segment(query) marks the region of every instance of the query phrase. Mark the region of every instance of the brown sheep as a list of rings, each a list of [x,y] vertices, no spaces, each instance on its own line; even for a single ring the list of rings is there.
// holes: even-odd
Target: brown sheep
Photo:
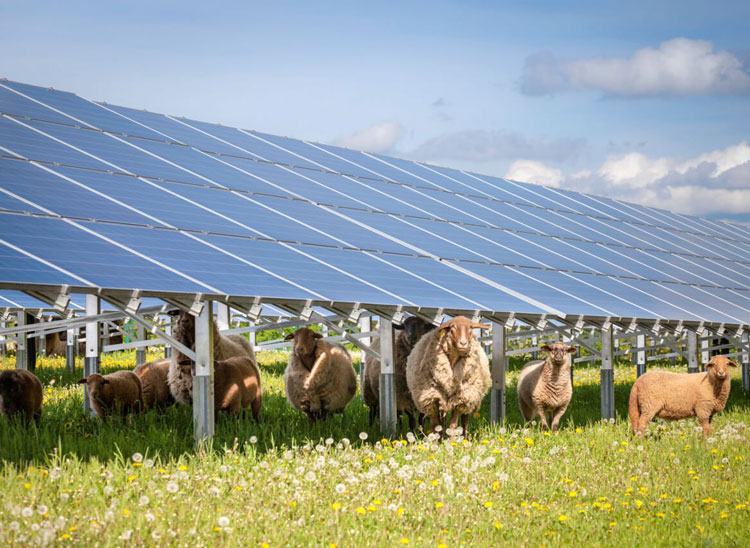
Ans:
[[[140,380],[136,374],[129,370],[121,370],[107,375],[102,375],[98,373],[94,373],[78,381],[79,384],[86,384],[90,403],[92,408],[101,419],[105,421],[106,415],[118,411],[123,417],[129,413],[139,411],[142,405],[142,386]]]
[[[0,413],[9,417],[19,414],[27,424],[33,419],[38,422],[42,411],[43,391],[41,381],[32,373],[25,370],[16,369],[3,371],[0,375]]]
[[[677,420],[696,416],[706,438],[710,435],[713,416],[724,409],[731,389],[731,373],[729,367],[738,367],[735,363],[722,354],[712,358],[705,366],[706,371],[702,373],[676,373],[661,371],[650,371],[638,378],[632,387],[629,402],[629,413],[632,432],[640,436],[649,422],[655,417],[671,420]]]
[[[413,431],[416,427],[414,403],[406,381],[406,364],[408,356],[420,338],[435,327],[417,316],[411,316],[404,321],[402,325],[396,325],[395,329],[400,330],[395,340],[394,387],[396,394],[397,410],[398,414],[406,413],[409,423],[409,428]],[[365,370],[364,381],[361,392],[364,402],[369,408],[369,415],[370,425],[372,425],[379,412],[379,384],[381,368],[380,360],[368,354],[365,358]],[[380,340],[376,338],[372,342],[371,347],[379,352]]]
[[[409,355],[406,368],[407,382],[417,410],[430,418],[430,428],[434,431],[443,421],[448,412],[452,412],[450,428],[455,431],[460,417],[463,431],[466,434],[470,415],[478,411],[491,383],[488,359],[479,342],[474,335],[473,329],[490,329],[489,325],[474,322],[464,316],[457,316],[422,337]]]
[[[572,397],[572,384],[570,375],[571,367],[571,354],[576,352],[576,348],[561,342],[557,342],[551,345],[542,345],[541,350],[549,353],[546,359],[529,362],[524,367],[519,377],[518,384],[518,394],[519,406],[523,416],[527,423],[531,421],[535,415],[539,416],[542,427],[545,431],[550,428],[548,421],[547,414],[551,417],[551,431],[557,431],[559,423]]]
[[[259,415],[262,404],[262,394],[260,373],[254,361],[246,357],[233,357],[223,360],[214,362],[214,410],[224,412],[230,416],[235,416],[250,405],[255,421],[259,423]],[[188,360],[183,360],[178,366],[184,370],[183,375],[192,375],[193,363]],[[188,396],[192,401],[192,382],[189,388]]]
[[[311,424],[320,419],[325,419],[331,412],[342,412],[346,406],[353,398],[357,389],[357,377],[349,354],[343,346],[323,340],[321,334],[304,327],[286,336],[285,340],[294,339],[294,344],[284,376],[287,399],[292,406],[304,412]]]
[[[170,363],[170,358],[164,358],[139,365],[132,371],[137,375],[141,382],[142,388],[142,397],[144,409],[150,409],[156,407],[165,407],[175,402],[169,390],[168,378]]]
[[[67,336],[64,340],[62,337],[63,333],[58,332],[56,333],[49,333],[45,335],[45,354],[47,357],[58,356],[66,356],[67,340]]]

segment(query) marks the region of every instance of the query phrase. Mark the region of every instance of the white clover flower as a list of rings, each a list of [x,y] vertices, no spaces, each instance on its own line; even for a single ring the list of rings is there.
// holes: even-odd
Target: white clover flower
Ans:
[[[346,490],[346,486],[343,484],[340,483],[335,486],[335,491],[340,494],[344,494]]]
[[[218,525],[221,527],[226,527],[228,526],[230,522],[229,518],[225,516],[221,516],[218,520]]]
[[[42,505],[37,506],[37,512],[39,515],[43,515],[47,513],[48,512],[48,508],[46,505],[42,504]]]
[[[150,512],[147,512],[144,516],[145,519],[150,522],[154,521],[156,519],[154,514]]]
[[[143,460],[143,456],[141,453],[137,452],[133,454],[132,457],[133,462],[137,463],[141,463]]]
[[[140,506],[144,506],[148,505],[149,501],[150,500],[148,496],[142,495],[139,500],[139,504]]]
[[[130,530],[126,530],[120,535],[119,535],[118,539],[126,541],[130,540],[132,534],[132,530],[128,529]]]
[[[364,441],[367,440],[368,436],[369,435],[365,432],[361,432],[359,435],[360,440]]]
[[[169,493],[176,493],[179,489],[178,485],[174,482],[171,482],[167,484],[166,489]]]
[[[27,518],[31,517],[33,515],[33,511],[31,508],[27,507],[26,507],[22,509],[21,514],[22,517]]]

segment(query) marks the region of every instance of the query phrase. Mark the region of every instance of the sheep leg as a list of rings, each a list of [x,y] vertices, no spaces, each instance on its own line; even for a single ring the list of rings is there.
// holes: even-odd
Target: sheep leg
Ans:
[[[527,424],[531,421],[534,415],[534,409],[526,402],[522,400],[519,400],[519,406],[524,419]]]
[[[657,412],[651,412],[651,410],[642,410],[636,426],[636,432],[635,432],[638,437],[642,437],[643,434],[646,427],[655,416],[656,416]]]
[[[416,421],[414,415],[412,411],[407,411],[404,413],[406,413],[408,421],[410,431],[414,431],[416,427]]]
[[[553,432],[556,432],[562,417],[566,410],[568,406],[561,406],[556,409],[552,414],[552,421],[551,428]]]
[[[462,415],[461,420],[463,432],[464,437],[466,437],[468,433],[469,414],[466,414]]]
[[[451,431],[450,437],[453,438],[454,436],[454,432],[458,424],[458,421],[461,415],[455,409],[452,413],[450,422],[449,423],[449,427]]]
[[[540,424],[543,430],[549,430],[549,424],[548,424],[546,411],[543,405],[537,405],[536,411],[539,416],[540,420]]]
[[[373,405],[369,407],[369,424],[371,427],[375,424],[374,423],[375,418],[379,411],[378,407],[375,405]]]
[[[259,425],[259,415],[261,410],[262,404],[262,396],[258,394],[258,397],[252,402],[251,407],[252,412],[254,420]]]
[[[703,416],[699,416],[698,419],[699,423],[703,430],[703,434],[705,438],[709,437],[711,433],[712,429],[711,421],[713,416],[709,415],[708,417]]]

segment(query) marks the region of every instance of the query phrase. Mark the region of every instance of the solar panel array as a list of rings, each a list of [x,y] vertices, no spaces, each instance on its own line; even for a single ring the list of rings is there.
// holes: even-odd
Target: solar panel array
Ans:
[[[94,102],[74,94],[0,80],[0,282],[201,293],[256,297],[507,312],[717,322],[732,324],[750,323],[750,228],[564,190],[519,183],[431,165]]]

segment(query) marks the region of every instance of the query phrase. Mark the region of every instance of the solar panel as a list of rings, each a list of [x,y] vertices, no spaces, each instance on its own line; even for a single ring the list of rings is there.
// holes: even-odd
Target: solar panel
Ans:
[[[145,289],[150,291],[214,293],[237,296],[506,312],[670,319],[738,324],[750,322],[750,230],[737,226],[565,190],[535,186],[427,164],[93,102],[70,93],[6,81],[0,82],[0,251],[0,282]]]

